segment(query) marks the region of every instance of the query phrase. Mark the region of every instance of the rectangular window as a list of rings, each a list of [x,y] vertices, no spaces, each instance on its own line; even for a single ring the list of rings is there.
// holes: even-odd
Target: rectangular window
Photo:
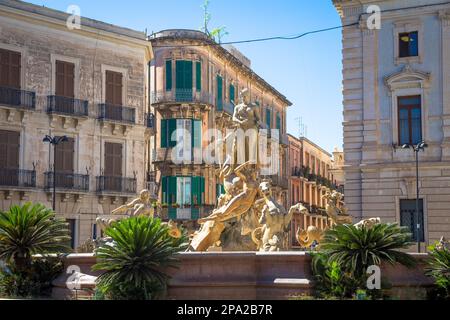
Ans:
[[[114,143],[106,142],[105,145],[105,171],[104,169],[105,176],[122,177],[122,149],[123,147],[121,143]],[[114,190],[116,189],[111,189]]]
[[[75,74],[75,64],[63,61],[56,61],[55,80],[56,78],[55,85],[55,95],[58,96],[65,97],[74,98]]]
[[[73,182],[74,164],[75,144],[73,138],[68,138],[66,142],[62,142],[55,146],[55,160],[56,180],[55,182],[56,186],[66,188],[72,188],[74,181]]]
[[[271,128],[271,111],[268,107],[266,110],[266,121],[267,129],[270,130]]]
[[[234,85],[230,84],[229,87],[229,99],[230,101],[234,106],[235,102],[235,89]]]
[[[0,86],[5,87],[20,89],[21,85],[20,83],[21,65],[21,53],[8,50],[0,49]]]
[[[419,223],[419,236],[420,242],[424,242],[424,222],[423,203],[423,199],[419,199],[419,218],[417,221],[416,206],[416,199],[400,199],[400,225],[405,226],[409,228],[411,233],[412,233],[412,237],[413,241],[417,241],[417,223]]]
[[[122,105],[123,103],[122,95],[123,81],[123,77],[122,73],[107,70],[106,73],[106,82],[105,87],[106,85],[105,96],[105,103],[111,105]],[[106,113],[115,113],[112,109],[110,110],[106,110]]]
[[[399,36],[399,54],[400,58],[405,57],[411,57],[418,56],[418,33],[419,32],[415,31],[414,32],[400,33]]]
[[[202,205],[204,202],[204,194],[205,184],[204,177],[194,176],[190,177],[172,176],[166,176],[162,178],[163,202],[173,206],[169,210],[169,218],[174,219],[196,219],[198,214],[193,209],[195,208],[182,208],[183,206]],[[179,208],[172,208],[175,203]]]
[[[6,185],[15,186],[19,184],[19,171],[18,173],[19,165],[20,136],[20,132],[0,130],[0,185]]]
[[[217,87],[216,100],[217,110],[222,111],[223,109],[223,80],[221,76],[217,75]]]
[[[166,91],[171,91],[172,89],[172,61],[170,60],[166,60],[165,72],[166,74]]]
[[[202,83],[201,74],[201,62],[197,61],[196,64],[196,88],[197,92],[200,92],[201,90],[201,81]]]
[[[409,144],[416,144],[422,141],[421,106],[421,96],[412,96],[408,97],[398,97],[398,125],[399,143],[400,145]]]
[[[192,61],[182,60],[176,60],[176,100],[180,102],[187,102],[192,101],[193,75],[193,65]]]

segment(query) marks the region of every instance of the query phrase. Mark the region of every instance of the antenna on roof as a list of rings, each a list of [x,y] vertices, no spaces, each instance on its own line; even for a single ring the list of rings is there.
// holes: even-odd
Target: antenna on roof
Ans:
[[[302,117],[298,117],[294,119],[298,122],[298,134],[299,138],[306,137],[307,135],[307,125],[303,123],[303,121]]]

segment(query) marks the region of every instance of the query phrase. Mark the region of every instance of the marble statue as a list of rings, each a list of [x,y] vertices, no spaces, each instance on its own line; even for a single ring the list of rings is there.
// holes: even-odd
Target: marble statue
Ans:
[[[363,228],[369,229],[373,227],[374,225],[379,224],[381,223],[381,219],[378,217],[376,218],[372,218],[364,219],[353,225],[356,227],[360,229]]]
[[[327,192],[324,196],[326,200],[326,212],[328,216],[332,223],[336,225],[339,224],[352,224],[352,217],[347,214],[347,210],[344,205],[342,201],[342,194],[336,191],[331,192]]]
[[[140,193],[138,198],[132,200],[132,201],[117,208],[111,212],[112,215],[119,214],[128,213],[126,212],[131,211],[130,216],[149,215],[147,216],[154,217],[154,209],[153,205],[158,199],[151,197],[149,190],[145,189],[140,192]]]

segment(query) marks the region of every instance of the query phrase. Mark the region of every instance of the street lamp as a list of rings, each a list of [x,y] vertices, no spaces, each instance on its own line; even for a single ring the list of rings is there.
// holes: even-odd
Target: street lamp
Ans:
[[[418,154],[420,150],[424,150],[424,149],[429,146],[423,141],[415,145],[413,144],[406,144],[402,145],[401,149],[408,149],[412,148],[415,154],[416,168],[416,222],[416,232],[418,253],[420,253],[421,249],[420,248],[420,233],[419,212],[419,159]]]
[[[56,145],[60,144],[60,143],[68,141],[68,140],[67,136],[55,136],[53,137],[49,135],[47,135],[43,138],[43,142],[51,143],[49,144],[54,146],[53,159],[53,186],[52,207],[53,211],[55,211],[56,201],[56,151]],[[49,152],[50,154],[50,149]]]

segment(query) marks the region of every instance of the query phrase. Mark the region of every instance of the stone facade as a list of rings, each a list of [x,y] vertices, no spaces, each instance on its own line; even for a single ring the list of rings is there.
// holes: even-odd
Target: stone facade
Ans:
[[[298,246],[294,235],[300,225],[304,230],[310,225],[316,225],[322,229],[328,224],[325,213],[326,200],[324,197],[326,193],[336,189],[342,192],[341,187],[343,183],[342,178],[339,174],[343,163],[338,161],[339,166],[336,166],[331,154],[326,151],[316,144],[305,137],[297,138],[288,133],[289,143],[289,166],[290,170],[289,185],[289,203],[288,208],[298,203],[302,203],[311,212],[308,216],[297,214],[294,215],[291,225],[291,243],[294,248]],[[340,152],[335,152],[337,157]]]
[[[412,128],[412,120],[408,118],[409,125],[429,146],[419,154],[420,165],[419,186],[423,205],[422,246],[432,243],[442,236],[450,237],[450,157],[450,125],[450,73],[450,5],[437,0],[421,1],[417,0],[373,1],[333,0],[341,16],[343,25],[354,24],[343,29],[343,80],[345,179],[345,199],[350,214],[356,219],[378,216],[384,221],[397,222],[415,229],[415,209],[405,209],[405,203],[416,200],[416,177],[414,152],[410,149],[401,149],[405,133],[400,132],[400,100],[406,97],[417,97],[420,114],[419,124]],[[371,15],[366,13],[368,5],[378,5],[381,9],[381,29],[368,29],[367,20]],[[403,42],[409,42],[405,48]]]
[[[155,117],[156,134],[152,143],[153,157],[152,168],[155,186],[159,193],[159,198],[163,205],[163,217],[185,221],[194,220],[200,216],[206,216],[215,205],[218,197],[222,191],[216,174],[220,161],[219,153],[220,145],[207,134],[208,129],[221,131],[223,139],[226,135],[226,129],[230,127],[235,105],[239,103],[239,92],[244,88],[248,88],[252,102],[258,105],[258,111],[261,122],[265,128],[279,129],[279,155],[271,161],[272,165],[280,164],[278,172],[272,176],[276,196],[286,205],[287,201],[287,158],[286,109],[291,104],[286,98],[250,69],[250,62],[233,48],[229,51],[212,40],[204,33],[192,30],[166,30],[154,34],[151,38],[155,58],[151,63],[150,78],[151,107]],[[172,129],[181,129],[180,125],[194,130],[193,144],[188,140],[183,152],[194,155],[183,163],[175,163],[171,157],[174,146],[170,144]],[[210,146],[213,155],[217,155],[215,164],[207,163],[203,157]]]
[[[64,135],[74,139],[73,158],[73,174],[82,176],[84,182],[82,188],[75,188],[76,178],[69,177],[71,183],[57,186],[56,203],[56,213],[60,216],[71,220],[75,247],[95,233],[95,220],[98,215],[108,214],[114,208],[131,198],[146,185],[146,164],[148,160],[148,146],[151,131],[147,127],[147,76],[148,62],[152,57],[151,45],[143,33],[84,18],[81,19],[81,29],[69,30],[66,25],[67,14],[46,8],[17,1],[1,0],[0,5],[0,51],[20,53],[20,86],[18,90],[5,88],[0,89],[0,130],[19,133],[20,141],[17,169],[28,178],[28,185],[17,181],[17,173],[12,174],[13,180],[1,179],[0,210],[6,210],[12,205],[27,201],[40,202],[51,208],[52,202],[51,186],[46,180],[45,173],[53,169],[53,148],[42,141],[45,135],[60,136]],[[113,142],[121,145],[122,176],[128,178],[129,187],[126,192],[112,192],[99,185],[99,176],[105,175],[105,142]],[[74,65],[74,99],[70,99],[70,112],[49,111],[51,96],[55,96],[56,78],[56,65],[60,60]],[[118,110],[129,110],[130,118],[123,118],[124,113],[111,118],[107,113],[102,115],[100,105],[105,103],[106,74],[109,70],[122,74],[122,105]],[[11,98],[11,91],[31,97],[35,95],[35,100],[25,107],[18,101]],[[73,106],[79,105],[84,106],[87,100],[87,113],[77,113]]]

